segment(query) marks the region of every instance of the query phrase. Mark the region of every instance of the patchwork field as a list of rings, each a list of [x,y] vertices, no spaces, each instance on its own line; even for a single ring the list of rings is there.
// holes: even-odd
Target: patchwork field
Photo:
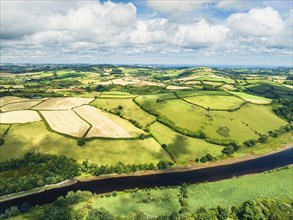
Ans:
[[[41,115],[42,114],[52,130],[65,134],[76,137],[83,137],[83,136],[90,127],[90,125],[80,118],[76,113],[71,110],[67,110],[63,111],[41,111]]]
[[[26,101],[13,103],[4,105],[5,106],[1,107],[1,111],[5,112],[10,111],[22,110],[29,109],[35,106],[41,102],[41,100],[37,100],[33,101]]]
[[[201,106],[205,108],[215,109],[224,110],[234,109],[238,107],[245,102],[239,98],[232,96],[222,96],[214,95],[212,96],[199,96],[184,98],[184,100],[188,101],[188,102],[196,104]]]
[[[189,209],[193,211],[201,207],[210,208],[216,207],[217,205],[221,204],[221,206],[226,207],[243,203],[245,201],[260,198],[273,198],[292,201],[293,199],[292,191],[293,177],[293,166],[288,169],[250,176],[246,176],[234,179],[224,180],[220,181],[194,185],[189,186],[187,192],[188,197]]]
[[[162,144],[167,144],[167,150],[174,158],[177,162],[181,163],[187,162],[190,160],[194,161],[197,158],[204,156],[208,153],[214,155],[212,156],[217,156],[221,155],[221,151],[223,148],[223,146],[212,144],[205,141],[201,139],[193,138],[181,135],[175,132],[169,128],[165,126],[160,123],[156,122],[150,126],[150,131],[157,140]]]
[[[74,107],[80,106],[86,104],[87,104],[94,100],[93,98],[74,98],[69,97],[65,98],[53,98],[49,99],[38,105],[33,108],[33,109],[40,110],[65,110],[70,109]]]
[[[75,112],[81,117],[92,125],[86,137],[102,137],[123,138],[128,138],[132,136],[124,129],[111,120],[103,115],[100,110],[94,107],[86,105],[82,106],[74,109]]]
[[[32,122],[36,121],[40,121],[41,119],[39,115],[36,111],[28,110],[22,110],[18,111],[14,111],[2,113],[0,113],[0,122],[5,124],[24,123]]]
[[[81,162],[88,159],[92,163],[108,165],[114,165],[119,161],[127,164],[152,163],[156,164],[159,160],[172,161],[169,156],[153,138],[149,138],[142,140],[109,140],[97,139],[89,141],[82,147],[77,146],[76,140],[62,136],[62,135],[48,131],[48,130],[43,122],[33,122],[35,123],[17,124],[13,124],[5,138],[5,142],[1,147],[1,154],[0,161],[4,161],[13,158],[21,158],[28,152],[33,151],[50,154],[61,155],[66,155],[66,157],[75,159]]]
[[[100,108],[105,108],[112,111],[117,113],[120,112],[125,118],[130,119],[137,121],[140,125],[144,127],[148,124],[154,121],[155,121],[155,117],[149,114],[144,111],[131,100],[133,99],[96,99],[95,101],[91,103],[91,105],[96,106]],[[121,106],[120,108],[119,110],[119,106]]]
[[[205,132],[209,138],[213,139],[230,141],[231,139],[241,143],[246,140],[252,139],[256,139],[259,137],[258,133],[262,134],[266,134],[268,131],[277,129],[287,124],[286,122],[275,115],[269,107],[249,104],[240,108],[239,110],[231,112],[225,111],[208,111],[199,107],[189,104],[182,100],[176,99],[167,100],[162,102],[157,102],[158,96],[143,96],[136,99],[141,104],[153,109],[165,116],[170,120],[174,122],[176,126],[187,129],[191,131],[196,131],[201,130]],[[220,131],[224,129],[228,131],[225,135]],[[185,95],[190,95],[192,94],[185,93]]]

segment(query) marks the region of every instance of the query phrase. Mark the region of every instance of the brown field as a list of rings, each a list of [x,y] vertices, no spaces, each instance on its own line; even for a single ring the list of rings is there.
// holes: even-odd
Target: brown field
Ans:
[[[0,100],[0,107],[4,105],[12,103],[25,101],[29,101],[30,99],[18,97],[10,96],[4,96],[6,97],[1,97]]]
[[[39,110],[68,110],[82,105],[87,104],[94,100],[93,98],[74,98],[68,97],[66,98],[53,98],[49,99],[33,108]]]
[[[3,78],[15,78],[16,76],[16,74],[2,72],[1,74],[0,72],[0,77]]]
[[[94,107],[86,105],[82,106],[74,109],[79,115],[91,124],[92,124],[92,128],[90,130],[87,135],[87,137],[101,137],[122,138],[128,138],[132,136],[123,128],[102,114],[102,111]]]
[[[21,110],[19,111],[14,111],[2,113],[0,113],[0,122],[3,123],[8,124],[21,123],[25,123],[37,121],[40,121],[41,119],[39,115],[36,111],[28,110]]]
[[[90,125],[79,117],[74,111],[70,110],[66,110],[64,111],[41,111],[41,113],[44,117],[51,128],[52,130],[72,136],[77,137],[82,137],[85,133],[90,127]]]
[[[164,86],[164,84],[162,83],[158,83],[149,81],[141,80],[133,78],[119,78],[121,79],[116,79],[108,81],[103,82],[99,82],[96,84],[103,85],[109,85],[113,84],[118,85],[132,85],[143,86],[147,85],[154,86]]]
[[[184,81],[188,81],[203,77],[204,76],[189,76],[191,77],[186,77],[180,78],[177,80]]]
[[[189,89],[193,89],[191,87],[179,86],[167,86],[167,89],[172,90],[180,90]]]
[[[20,110],[29,109],[34,106],[40,103],[42,101],[40,100],[32,100],[34,101],[30,101],[18,102],[5,105],[2,108],[1,106],[1,111],[5,112],[9,111],[13,111]]]

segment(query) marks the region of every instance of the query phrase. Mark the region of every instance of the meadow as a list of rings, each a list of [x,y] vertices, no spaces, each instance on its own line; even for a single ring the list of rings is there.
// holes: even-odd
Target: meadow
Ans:
[[[66,157],[75,159],[79,162],[87,160],[93,163],[107,165],[114,165],[119,161],[120,161],[126,164],[152,163],[156,163],[161,160],[172,161],[169,156],[153,138],[147,138],[143,140],[126,140],[96,139],[89,141],[82,147],[77,146],[77,142],[75,139],[69,138],[59,134],[48,131],[48,130],[43,122],[33,122],[35,123],[18,124],[12,125],[8,133],[5,137],[5,142],[1,147],[1,154],[0,161],[4,161],[13,158],[21,158],[28,152],[33,151],[57,155],[66,155]]]
[[[201,207],[212,208],[220,205],[223,207],[228,207],[233,205],[237,205],[243,203],[244,201],[262,198],[273,198],[290,201],[293,201],[292,189],[293,181],[292,177],[293,173],[293,167],[272,172],[268,172],[256,175],[247,176],[214,182],[207,183],[194,185],[189,186],[187,190],[188,206],[190,210],[195,210]]]
[[[195,159],[207,155],[205,154],[210,154],[214,156],[219,156],[222,154],[221,151],[224,147],[222,146],[209,143],[204,140],[195,138],[188,137],[177,133],[165,126],[160,123],[156,122],[150,126],[150,131],[156,139],[160,144],[167,144],[166,149],[173,157],[178,163],[182,163],[190,161],[194,161]]]

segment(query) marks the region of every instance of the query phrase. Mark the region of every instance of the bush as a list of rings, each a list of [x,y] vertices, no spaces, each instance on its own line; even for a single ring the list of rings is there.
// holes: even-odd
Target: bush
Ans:
[[[82,146],[85,145],[85,140],[83,139],[78,139],[77,144],[78,146]]]
[[[165,149],[167,148],[167,145],[166,144],[162,144],[161,147]]]
[[[226,146],[222,151],[222,153],[229,156],[234,153],[235,149],[234,151],[234,147],[229,145],[230,146]]]
[[[4,144],[5,142],[3,138],[1,136],[0,138],[0,146]]]

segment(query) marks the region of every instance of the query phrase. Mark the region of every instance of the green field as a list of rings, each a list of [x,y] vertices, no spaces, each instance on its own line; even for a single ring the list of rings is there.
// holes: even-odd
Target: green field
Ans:
[[[271,99],[259,96],[257,96],[241,92],[230,92],[230,93],[243,99],[252,103],[259,104],[268,104],[272,101]]]
[[[169,215],[180,210],[180,204],[178,200],[179,192],[179,188],[174,189],[156,190],[140,191],[133,193],[126,193],[124,192],[120,193],[115,197],[108,197],[94,199],[94,203],[93,208],[98,208],[102,207],[106,209],[115,215],[123,215],[125,216],[135,211],[139,211],[143,212],[148,215],[154,217],[162,215]]]
[[[292,188],[293,182],[293,166],[288,169],[284,169],[279,171],[250,176],[246,176],[238,178],[196,185],[192,185],[188,187],[188,197],[189,209],[194,211],[200,207],[211,208],[221,205],[222,207],[226,207],[243,203],[245,201],[260,198],[273,198],[277,199],[293,201],[293,192]]]
[[[144,127],[149,124],[155,120],[155,117],[149,114],[144,111],[131,100],[133,99],[96,99],[95,101],[90,104],[96,107],[106,109],[116,113],[120,112],[120,113],[123,117],[137,121],[141,125]],[[119,106],[123,107],[121,108],[123,109],[119,109]]]
[[[13,158],[19,158],[23,157],[25,153],[34,150],[37,152],[59,155],[66,155],[67,157],[75,159],[80,162],[87,160],[93,163],[100,164],[115,164],[120,161],[126,164],[152,163],[156,163],[160,160],[171,160],[169,156],[153,138],[149,138],[142,140],[120,140],[98,139],[86,142],[86,144],[81,147],[77,146],[77,141],[49,131],[47,129],[43,122],[33,122],[35,123],[19,124],[13,125],[8,133],[5,137],[5,144],[1,146],[0,151],[1,154],[0,161],[4,161]]]
[[[206,95],[208,96],[197,96],[185,98],[183,99],[187,101],[203,107],[206,108],[212,109],[216,109],[225,110],[234,109],[238,107],[245,102],[241,99],[233,96],[222,96],[214,95],[210,96]]]
[[[234,140],[240,142],[250,139],[258,139],[258,134],[256,133],[265,134],[269,131],[277,129],[287,124],[286,122],[275,115],[269,107],[249,104],[240,108],[239,110],[231,112],[227,111],[208,111],[199,107],[190,104],[178,99],[161,102],[155,102],[153,98],[149,99],[145,96],[143,100],[139,100],[142,104],[154,109],[175,123],[176,126],[187,129],[191,131],[196,131],[201,130],[205,132],[209,138],[220,140]],[[223,127],[227,127],[229,130],[228,136],[222,136],[217,131]]]
[[[176,162],[183,163],[191,160],[193,161],[197,158],[204,156],[208,153],[214,156],[218,156],[222,154],[221,151],[224,148],[221,146],[209,143],[201,139],[193,138],[181,135],[175,132],[169,128],[157,122],[150,126],[150,131],[158,141],[162,144],[167,144],[167,151],[175,158]]]
[[[5,133],[10,126],[11,125],[5,124],[0,124],[0,137],[3,137]]]

